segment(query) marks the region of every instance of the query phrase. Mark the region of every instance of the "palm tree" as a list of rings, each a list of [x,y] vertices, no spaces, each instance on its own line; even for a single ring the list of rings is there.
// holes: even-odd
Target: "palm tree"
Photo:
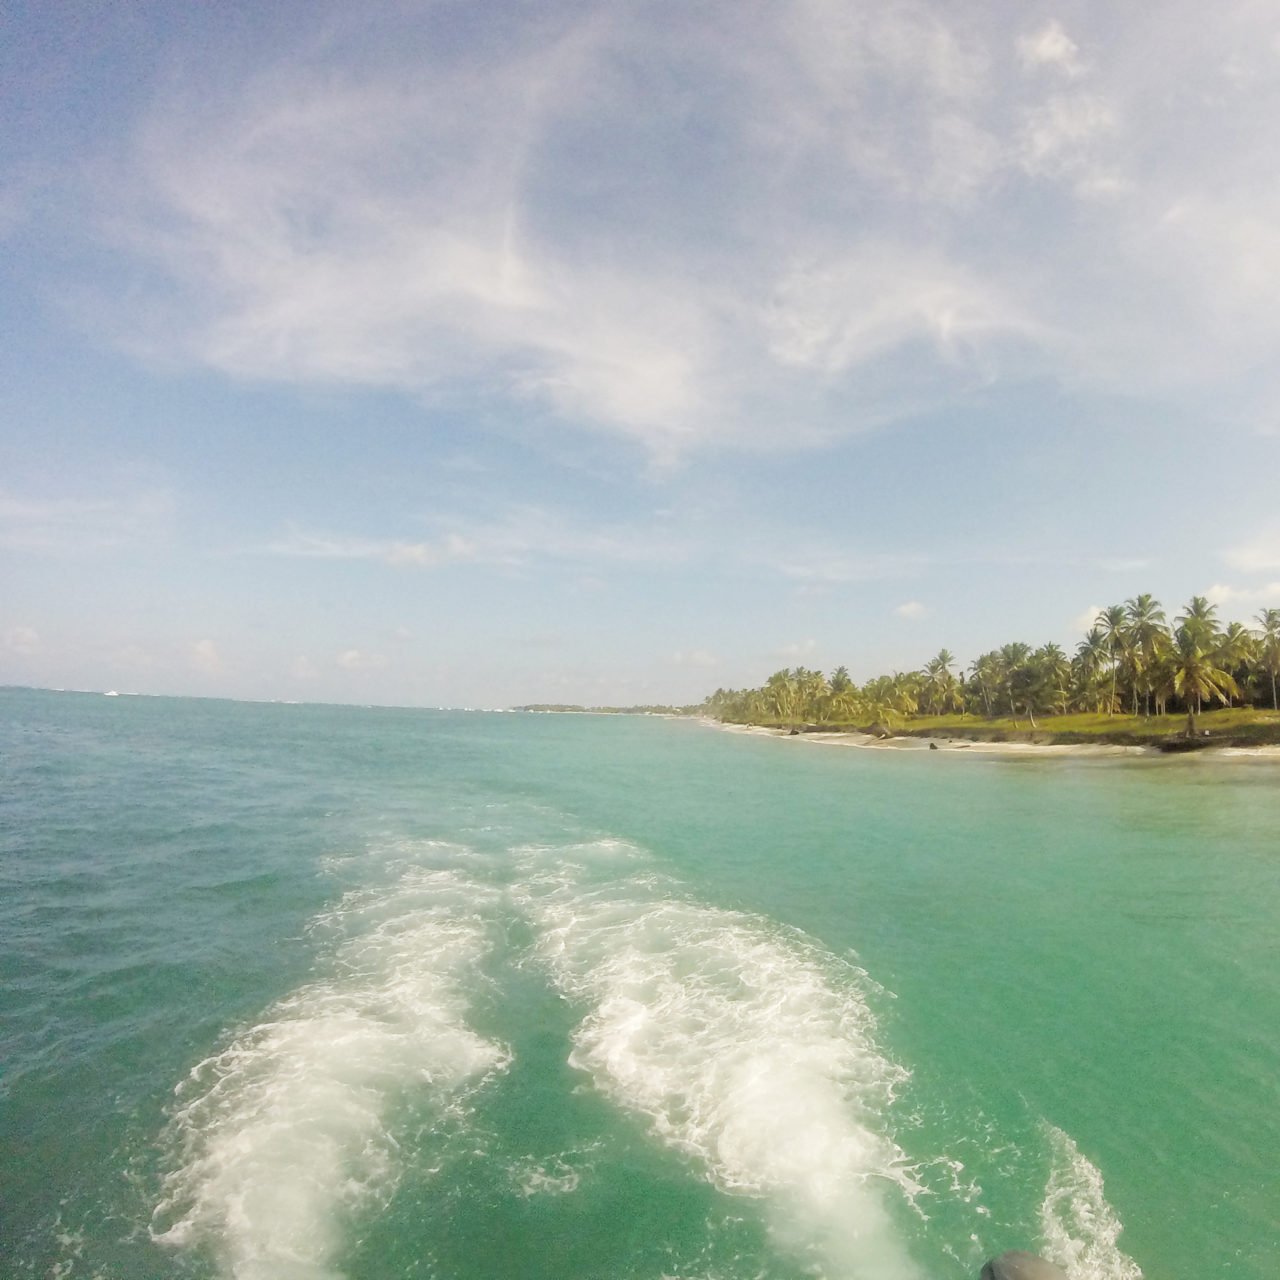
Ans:
[[[1173,673],[1173,690],[1183,699],[1188,711],[1187,733],[1190,737],[1196,732],[1195,716],[1200,713],[1204,699],[1215,698],[1225,703],[1240,692],[1231,674],[1215,666],[1213,650],[1200,643],[1203,627],[1180,625],[1176,634]]]
[[[809,721],[822,719],[825,702],[829,689],[825,676],[819,671],[797,667],[792,674],[797,692],[797,711],[801,718]]]
[[[1021,642],[1014,642],[1001,647],[997,655],[1000,684],[1008,704],[1011,718],[1016,722],[1017,717],[1016,698],[1021,689],[1023,671],[1031,654],[1030,646]]]
[[[944,648],[926,664],[924,671],[924,685],[929,712],[936,715],[944,712],[955,699],[956,679],[951,669],[956,661],[954,655]]]
[[[1101,671],[1108,660],[1109,652],[1106,635],[1100,627],[1094,626],[1078,644],[1076,654],[1088,672],[1092,673]]]
[[[1269,674],[1273,698],[1273,710],[1280,710],[1280,704],[1277,700],[1277,677],[1280,673],[1280,608],[1267,608],[1256,615],[1256,620],[1262,625],[1259,634],[1259,665]]]
[[[844,724],[852,723],[865,713],[865,703],[857,688],[851,682],[846,686],[842,686],[837,692],[834,688],[830,699],[831,717]]]
[[[1238,686],[1247,685],[1255,659],[1255,644],[1253,638],[1245,627],[1238,622],[1231,622],[1220,636],[1213,656],[1221,668],[1232,675]]]
[[[862,704],[864,713],[873,725],[892,725],[901,715],[894,693],[893,680],[890,676],[879,676],[868,682],[862,689]]]
[[[1138,688],[1142,686],[1146,715],[1150,716],[1150,697],[1152,690],[1152,673],[1159,657],[1168,641],[1164,610],[1152,595],[1143,593],[1125,602],[1125,609],[1135,678],[1134,685],[1135,713]]]
[[[891,700],[896,711],[904,718],[917,714],[923,681],[923,675],[916,670],[903,673],[895,672],[891,678]]]
[[[1126,644],[1126,634],[1127,614],[1123,605],[1113,605],[1101,611],[1095,621],[1095,627],[1101,630],[1108,643],[1110,658],[1112,679],[1111,704],[1107,711],[1109,715],[1113,714],[1116,701],[1116,683],[1119,666],[1119,653]]]
[[[1189,631],[1204,648],[1209,648],[1216,638],[1218,631],[1216,616],[1217,608],[1202,596],[1194,596],[1176,620],[1180,629]]]
[[[782,669],[770,676],[764,686],[765,702],[773,716],[780,721],[786,721],[794,716],[798,691],[790,669]]]
[[[985,714],[989,718],[993,715],[992,694],[998,687],[1000,675],[999,655],[997,651],[991,651],[978,657],[970,668],[969,681],[977,690],[982,700]]]
[[[1104,678],[1109,655],[1106,636],[1100,627],[1094,626],[1078,644],[1072,665],[1076,696],[1075,702],[1080,708],[1098,712],[1110,704],[1109,688]]]
[[[1070,703],[1071,666],[1065,654],[1058,645],[1051,643],[1043,646],[1032,655],[1031,663],[1035,671],[1035,688],[1037,700],[1048,704],[1052,709],[1060,714],[1065,713]]]

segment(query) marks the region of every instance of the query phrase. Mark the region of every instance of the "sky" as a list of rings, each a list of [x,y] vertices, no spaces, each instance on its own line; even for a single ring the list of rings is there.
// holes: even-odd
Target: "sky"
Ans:
[[[1214,598],[1224,619],[1245,621],[1280,601],[1280,20],[1274,3],[931,3],[927,0],[789,0],[302,3],[8,2],[0,23],[0,684],[421,706],[684,703],[789,666],[848,667],[856,680],[919,666],[944,645],[963,663],[1009,640],[1074,646],[1096,609],[1149,590],[1174,614],[1193,593]]]

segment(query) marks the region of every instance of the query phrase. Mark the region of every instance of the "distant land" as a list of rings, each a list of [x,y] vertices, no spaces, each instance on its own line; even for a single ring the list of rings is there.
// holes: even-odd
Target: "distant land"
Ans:
[[[1203,596],[1193,596],[1171,626],[1159,601],[1145,593],[1099,611],[1072,657],[1052,642],[1037,649],[1017,641],[982,654],[961,672],[954,654],[944,648],[922,668],[877,676],[859,687],[843,665],[828,675],[801,667],[776,671],[758,689],[717,689],[701,707],[702,714],[720,721],[799,733],[855,731],[883,738],[910,736],[1058,745],[1097,743],[1186,751],[1208,746],[1254,747],[1280,744],[1280,608],[1265,608],[1255,616],[1256,627],[1218,621],[1216,606]]]
[[[636,715],[671,716],[692,716],[705,714],[705,705],[674,706],[657,704],[628,706],[586,706],[575,704],[557,704],[540,703],[516,706],[510,710],[523,712]]]

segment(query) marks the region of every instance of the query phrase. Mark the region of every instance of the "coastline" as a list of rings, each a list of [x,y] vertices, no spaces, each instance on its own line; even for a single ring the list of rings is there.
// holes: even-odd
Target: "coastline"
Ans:
[[[1155,759],[1185,758],[1185,753],[1167,753],[1152,745],[1135,745],[1112,743],[1060,743],[1028,741],[995,741],[968,739],[955,736],[896,735],[886,738],[854,731],[817,731],[793,732],[789,729],[766,726],[730,724],[706,718],[704,722],[726,732],[770,737],[825,746],[886,751],[943,751],[973,755],[1033,758],[1048,757]],[[1216,760],[1247,759],[1280,762],[1280,745],[1238,746],[1224,744],[1220,746],[1209,745],[1188,755]]]

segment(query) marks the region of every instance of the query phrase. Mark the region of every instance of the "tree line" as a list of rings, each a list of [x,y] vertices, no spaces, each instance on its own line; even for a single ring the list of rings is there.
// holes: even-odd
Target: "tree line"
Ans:
[[[1193,730],[1195,716],[1212,703],[1280,708],[1280,607],[1261,610],[1252,629],[1238,622],[1219,624],[1216,605],[1195,595],[1170,625],[1159,602],[1147,593],[1101,610],[1071,656],[1053,642],[1036,648],[1017,641],[980,655],[965,669],[958,668],[955,656],[945,648],[919,669],[878,676],[859,686],[842,665],[829,675],[802,667],[777,670],[759,689],[718,689],[704,703],[705,712],[729,723],[893,725],[915,717],[960,714],[1027,719],[1033,729],[1038,715],[1081,713],[1145,716],[1185,713]]]

